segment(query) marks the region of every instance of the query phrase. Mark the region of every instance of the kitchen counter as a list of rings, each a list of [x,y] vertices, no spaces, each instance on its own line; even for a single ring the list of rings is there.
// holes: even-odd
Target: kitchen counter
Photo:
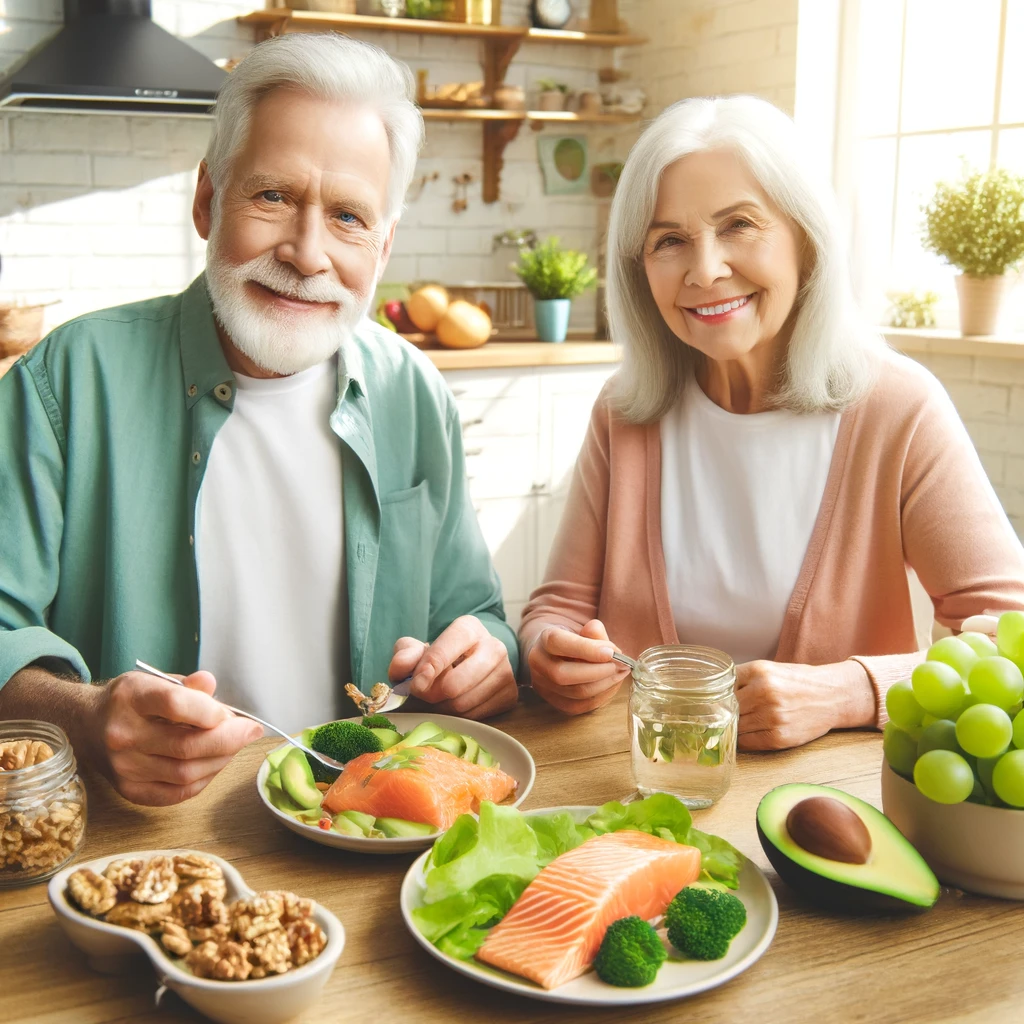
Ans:
[[[609,342],[590,339],[571,340],[561,343],[548,343],[536,341],[492,341],[479,348],[465,349],[426,348],[422,349],[439,370],[493,369],[542,366],[559,366],[618,363],[621,358],[621,349]]]
[[[348,942],[319,1002],[301,1018],[304,1023],[487,1021],[491,1024],[652,1024],[685,1020],[721,1024],[755,1020],[762,1024],[842,1024],[868,1020],[882,1024],[930,1024],[967,1020],[988,1023],[1021,1019],[1020,950],[1024,935],[1020,904],[944,890],[935,908],[922,915],[851,916],[825,912],[802,901],[771,870],[755,835],[755,811],[760,798],[773,786],[798,781],[834,785],[878,806],[881,735],[875,732],[851,731],[832,734],[796,751],[740,755],[732,789],[716,807],[695,813],[697,827],[729,838],[765,872],[780,902],[776,939],[759,962],[727,984],[681,1002],[605,1011],[533,1001],[492,990],[443,967],[420,948],[406,929],[397,905],[401,881],[415,855],[368,857],[315,845],[284,829],[260,804],[254,780],[263,756],[280,741],[268,739],[246,747],[200,796],[174,808],[135,807],[120,799],[102,779],[88,771],[89,819],[81,860],[137,849],[192,847],[228,858],[254,889],[285,888],[316,899],[338,914],[346,929]],[[0,991],[6,1018],[30,1024],[57,1022],[187,1024],[201,1019],[169,992],[155,1009],[156,978],[146,962],[119,978],[96,974],[64,936],[46,900],[46,884],[0,892]],[[569,721],[528,693],[525,703],[492,723],[525,743],[537,762],[537,782],[525,805],[530,808],[599,803],[625,796],[631,788],[624,691],[606,707]]]

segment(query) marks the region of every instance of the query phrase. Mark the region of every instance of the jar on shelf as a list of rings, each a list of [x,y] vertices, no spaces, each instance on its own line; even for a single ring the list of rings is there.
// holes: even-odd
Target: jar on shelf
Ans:
[[[634,671],[629,705],[632,769],[635,786],[643,796],[662,791],[675,795],[690,808],[706,808],[721,798],[729,788],[736,758],[738,706],[734,690],[735,667],[731,658],[721,651],[700,646],[668,645],[649,648],[638,658],[639,668]]]
[[[84,840],[87,810],[85,787],[78,774],[74,753],[66,734],[55,725],[40,721],[12,720],[0,723],[0,888],[28,884],[48,879],[73,859]]]

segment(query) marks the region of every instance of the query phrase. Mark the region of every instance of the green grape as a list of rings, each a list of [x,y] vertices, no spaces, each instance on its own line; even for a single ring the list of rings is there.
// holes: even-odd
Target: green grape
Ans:
[[[936,716],[926,712],[922,719],[921,725],[923,729],[925,729],[936,722],[943,720]]]
[[[967,693],[967,687],[957,670],[943,661],[925,661],[914,669],[912,675],[913,696],[924,710],[940,718],[949,718],[960,711]]]
[[[900,727],[906,730],[914,729],[920,726],[925,713],[914,697],[912,685],[909,679],[892,684],[886,694],[886,709],[890,720]]]
[[[926,797],[938,803],[953,804],[962,802],[973,792],[975,779],[973,771],[967,761],[956,753],[946,750],[932,750],[917,759],[914,768],[914,780],[917,787]]]
[[[998,620],[997,633],[997,645],[1000,654],[1018,663],[1024,660],[1024,612],[1018,611],[1009,611],[1002,614]]]
[[[992,782],[996,795],[1008,805],[1019,808],[1024,807],[1024,750],[1012,750],[1000,757],[992,772]]]
[[[896,773],[912,778],[917,752],[918,741],[891,721],[885,727],[883,734],[883,751],[886,761]]]
[[[958,639],[970,646],[975,653],[980,658],[994,656],[998,653],[998,649],[995,643],[986,635],[982,633],[969,631],[959,634]]]
[[[1008,750],[1012,737],[1012,723],[1004,710],[992,704],[978,704],[965,710],[958,719],[955,727],[957,740],[964,751],[977,757],[986,758],[996,757]]]
[[[969,675],[970,692],[982,702],[995,705],[1006,710],[1021,700],[1024,695],[1024,676],[1016,664],[1004,657],[994,656],[979,659]]]
[[[976,764],[976,772],[979,780],[990,798],[994,796],[994,789],[992,783],[992,777],[993,769],[1000,759],[998,756],[993,758],[978,758]]]
[[[967,798],[968,802],[991,806],[994,802],[980,780],[980,779],[975,771],[974,784],[972,791]]]
[[[931,750],[938,749],[945,749],[962,755],[963,752],[956,738],[956,724],[950,720],[939,719],[924,729],[917,743],[917,756],[919,757]]]
[[[1014,746],[1020,749],[1024,749],[1024,710],[1016,714],[1012,720],[1012,736]]]
[[[966,680],[978,658],[973,648],[958,637],[947,636],[932,644],[927,653],[926,660],[946,663],[955,669],[962,678]]]

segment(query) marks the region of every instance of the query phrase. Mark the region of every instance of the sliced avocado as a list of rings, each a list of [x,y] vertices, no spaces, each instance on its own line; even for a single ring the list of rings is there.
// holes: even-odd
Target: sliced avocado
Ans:
[[[768,859],[783,880],[812,901],[837,909],[856,910],[921,909],[931,907],[939,896],[939,882],[922,857],[888,818],[871,805],[842,791],[824,786],[798,783],[776,787],[762,798],[756,814],[758,836]],[[822,856],[798,844],[791,835],[788,824],[792,810],[811,798],[831,798],[848,808],[862,822],[867,838],[864,862],[859,863]]]
[[[294,747],[281,763],[280,772],[284,790],[293,801],[303,808],[319,808],[323,796],[316,787],[312,771],[303,752]]]
[[[438,830],[433,824],[416,822],[393,818],[376,818],[376,826],[387,838],[420,837],[432,834]]]
[[[283,789],[283,785],[281,779],[280,771],[276,770],[272,770],[268,775],[266,779],[266,785],[271,788]]]
[[[387,749],[400,743],[402,738],[400,733],[394,730],[383,728],[371,728],[370,731],[376,735],[381,741],[383,749]]]
[[[350,818],[343,814],[339,814],[333,819],[331,831],[341,834],[354,837],[365,837],[365,833],[361,827]]]
[[[495,759],[490,753],[481,746],[478,750],[475,763],[484,767],[492,767],[495,763]]]
[[[434,737],[423,742],[423,746],[431,746],[437,749],[443,750],[457,757],[461,757],[465,747],[464,741],[460,735],[450,732],[444,732],[440,736]]]
[[[374,816],[366,813],[353,810],[347,810],[339,813],[338,818],[344,817],[354,824],[360,830],[360,834],[368,837],[375,826],[375,820]]]
[[[270,752],[267,756],[267,760],[270,766],[271,772],[279,768],[284,759],[293,748],[290,744],[286,744]]]
[[[287,814],[294,815],[299,813],[305,809],[294,802],[281,787],[272,786],[266,785],[266,796],[274,807],[280,811]]]
[[[324,816],[320,808],[313,808],[309,809],[303,809],[294,816],[303,823],[312,826],[316,826],[322,818]]]
[[[397,746],[406,747],[423,745],[426,740],[444,733],[443,729],[433,723],[429,722],[422,722],[409,732],[405,734]]]
[[[471,763],[475,763],[480,749],[480,744],[473,737],[463,734],[462,737],[465,742],[465,749],[462,755],[463,759]]]

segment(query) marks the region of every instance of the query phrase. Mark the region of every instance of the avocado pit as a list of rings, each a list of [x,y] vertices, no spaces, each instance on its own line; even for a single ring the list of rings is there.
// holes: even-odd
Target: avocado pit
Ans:
[[[823,796],[813,796],[800,801],[791,808],[786,820],[786,827],[793,842],[808,852],[829,860],[853,864],[866,864],[871,851],[871,839],[869,831],[860,817],[852,808],[835,798]]]

